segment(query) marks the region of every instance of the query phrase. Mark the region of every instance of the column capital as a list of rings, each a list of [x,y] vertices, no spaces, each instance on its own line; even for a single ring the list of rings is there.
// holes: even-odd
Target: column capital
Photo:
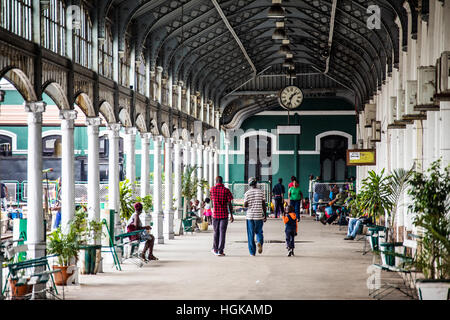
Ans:
[[[154,143],[156,143],[160,144],[164,139],[164,137],[159,135],[155,135],[154,137],[153,135],[153,139]]]
[[[59,118],[62,120],[75,120],[77,117],[77,113],[79,113],[75,110],[60,110],[59,114]]]
[[[144,132],[146,133],[140,133],[140,135],[141,139],[145,139],[150,140],[152,138],[152,134],[148,132]]]
[[[101,123],[101,118],[99,117],[87,117],[86,120],[86,125],[89,126],[99,126]]]
[[[42,101],[37,101],[33,102],[24,102],[24,104],[25,112],[40,113],[45,112],[46,104],[47,106],[46,102]]]
[[[184,141],[183,145],[184,149],[185,147],[186,149],[191,147],[192,143],[189,141]]]
[[[165,143],[169,145],[169,146],[173,144],[174,140],[175,139],[168,137],[170,138],[166,138],[165,136],[164,141]]]
[[[107,127],[110,132],[112,138],[113,137],[119,137],[119,132],[121,128],[121,124],[119,123],[109,123]]]
[[[135,136],[137,135],[137,131],[138,132],[136,127],[125,127],[125,134]]]
[[[184,85],[184,82],[181,80],[180,81],[179,79],[178,84],[181,89]]]
[[[158,67],[157,65],[156,70],[158,73],[162,73],[163,69],[163,67],[159,66]]]

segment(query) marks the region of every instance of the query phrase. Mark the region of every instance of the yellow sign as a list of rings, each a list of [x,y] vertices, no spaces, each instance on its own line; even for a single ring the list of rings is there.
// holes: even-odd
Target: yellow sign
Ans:
[[[352,150],[347,150],[347,166],[369,165],[375,165],[376,163],[376,150],[374,149],[356,149]]]

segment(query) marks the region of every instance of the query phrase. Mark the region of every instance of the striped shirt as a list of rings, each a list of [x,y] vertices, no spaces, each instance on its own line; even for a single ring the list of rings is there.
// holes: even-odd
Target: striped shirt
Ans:
[[[264,218],[263,204],[262,204],[264,200],[264,194],[262,190],[258,188],[254,188],[252,187],[245,193],[244,198],[244,202],[248,202],[248,209],[246,215],[246,219],[253,220],[263,220]]]

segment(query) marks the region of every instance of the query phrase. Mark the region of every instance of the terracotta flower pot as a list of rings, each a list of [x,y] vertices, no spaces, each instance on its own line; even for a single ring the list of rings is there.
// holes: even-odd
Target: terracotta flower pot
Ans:
[[[56,285],[63,286],[67,285],[67,279],[74,273],[69,273],[67,272],[68,266],[54,266],[56,265],[52,266],[53,270],[57,270],[58,269],[62,271],[54,274],[54,278],[55,282]]]
[[[11,295],[13,300],[20,300],[25,298],[23,297],[27,294],[28,294],[32,293],[32,289],[33,287],[34,286],[25,284],[26,285],[18,286],[16,287],[15,283],[16,285],[17,280],[13,280],[9,279],[9,282],[11,290]]]

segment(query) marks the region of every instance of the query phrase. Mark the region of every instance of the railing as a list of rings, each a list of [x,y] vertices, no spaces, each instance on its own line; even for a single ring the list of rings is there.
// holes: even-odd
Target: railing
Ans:
[[[18,204],[20,199],[20,185],[18,181],[12,180],[2,180],[1,182],[5,184],[8,190],[8,196],[7,200],[12,204]]]
[[[244,202],[244,197],[245,193],[249,190],[250,186],[246,182],[242,181],[228,183],[228,185],[230,190],[233,195],[233,206],[243,206]],[[271,192],[271,187],[270,182],[266,181],[258,182],[257,187],[264,191],[265,202],[268,204],[268,209],[270,212]]]

